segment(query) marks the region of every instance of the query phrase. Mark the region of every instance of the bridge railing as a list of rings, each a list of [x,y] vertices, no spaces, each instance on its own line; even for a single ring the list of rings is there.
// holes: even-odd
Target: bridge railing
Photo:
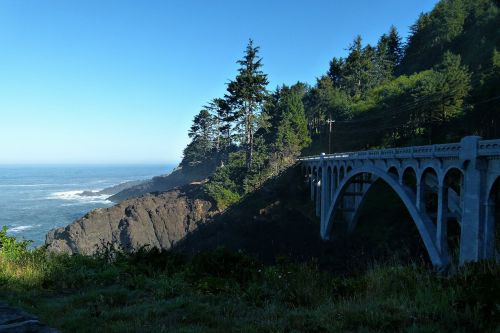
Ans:
[[[479,156],[500,156],[500,139],[495,139],[493,140],[483,140],[479,142],[478,153]]]
[[[386,159],[425,158],[430,158],[459,157],[462,147],[461,143],[451,143],[447,144],[441,144],[384,149],[337,153],[323,155],[324,159],[330,160],[333,159],[348,160],[371,159]],[[483,140],[479,141],[477,149],[477,156],[500,156],[500,139],[496,139],[494,140]],[[298,161],[308,161],[319,160],[321,156],[316,155],[298,158]]]

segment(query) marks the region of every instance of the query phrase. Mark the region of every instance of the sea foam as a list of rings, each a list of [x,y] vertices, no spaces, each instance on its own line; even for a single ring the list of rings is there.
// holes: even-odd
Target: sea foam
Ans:
[[[11,233],[15,233],[23,231],[34,228],[36,226],[30,225],[20,225],[22,226],[18,226],[10,228],[7,230]]]
[[[83,190],[74,190],[70,191],[52,192],[46,199],[52,199],[69,201],[73,201],[73,205],[80,203],[112,203],[108,199],[110,195],[82,196]],[[97,192],[100,190],[95,190],[93,192]]]

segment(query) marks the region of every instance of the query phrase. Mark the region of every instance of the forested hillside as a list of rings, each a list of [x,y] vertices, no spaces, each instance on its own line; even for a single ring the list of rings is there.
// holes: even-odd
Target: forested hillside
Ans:
[[[184,158],[181,164],[186,172],[200,168],[211,168],[216,172],[205,186],[205,191],[223,209],[260,185],[266,179],[293,163],[298,155],[386,147],[440,143],[455,141],[466,135],[476,134],[488,138],[500,136],[500,54],[498,50],[500,39],[500,18],[498,2],[491,0],[443,0],[429,13],[421,14],[410,30],[410,35],[404,40],[393,25],[379,39],[376,45],[364,44],[361,36],[357,36],[348,47],[346,57],[332,59],[325,74],[319,77],[313,86],[299,82],[290,87],[283,85],[270,92],[259,49],[250,40],[243,58],[238,61],[240,68],[235,78],[227,84],[227,93],[208,102],[194,119],[189,135],[192,140],[184,151]]]
[[[381,36],[376,45],[363,45],[359,35],[349,47],[347,57],[339,59],[332,59],[328,73],[319,79],[304,100],[309,121],[315,143],[321,143],[312,146],[311,152],[327,151],[329,126],[325,123],[329,119],[335,120],[331,135],[332,151],[447,142],[459,140],[464,135],[476,134],[488,138],[500,136],[500,113],[499,109],[500,93],[500,58],[498,52],[500,37],[500,20],[497,1],[489,0],[448,0],[439,2],[430,13],[420,14],[404,44],[394,26],[390,28],[388,33]]]

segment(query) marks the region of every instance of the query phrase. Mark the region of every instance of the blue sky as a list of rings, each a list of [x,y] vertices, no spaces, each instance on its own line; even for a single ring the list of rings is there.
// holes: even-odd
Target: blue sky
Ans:
[[[180,161],[183,147],[188,143],[187,130],[193,117],[208,100],[224,95],[226,82],[236,76],[236,61],[242,56],[248,39],[252,38],[261,48],[265,72],[269,74],[270,90],[282,83],[291,84],[298,80],[311,83],[326,71],[331,57],[345,55],[345,49],[357,34],[361,34],[365,42],[374,43],[393,23],[403,36],[407,36],[409,26],[414,23],[419,13],[431,10],[437,0],[340,1],[336,0],[285,1],[151,0],[142,1],[112,0],[0,0],[0,163],[170,163]]]

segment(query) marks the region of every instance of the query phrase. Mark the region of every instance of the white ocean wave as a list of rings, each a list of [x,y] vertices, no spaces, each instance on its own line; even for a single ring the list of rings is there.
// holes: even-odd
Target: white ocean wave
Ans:
[[[94,184],[98,184],[105,183],[109,182],[109,180],[95,180],[90,183]]]
[[[23,231],[34,228],[36,226],[30,225],[23,225],[14,227],[8,229],[8,232],[13,233],[15,233]]]
[[[46,199],[52,199],[69,201],[73,201],[73,204],[64,204],[68,206],[71,205],[83,204],[100,203],[112,203],[108,199],[110,195],[81,196],[84,191],[80,190],[74,190],[72,191],[68,191],[54,192],[49,195]],[[99,192],[99,190],[95,190],[94,193]]]

